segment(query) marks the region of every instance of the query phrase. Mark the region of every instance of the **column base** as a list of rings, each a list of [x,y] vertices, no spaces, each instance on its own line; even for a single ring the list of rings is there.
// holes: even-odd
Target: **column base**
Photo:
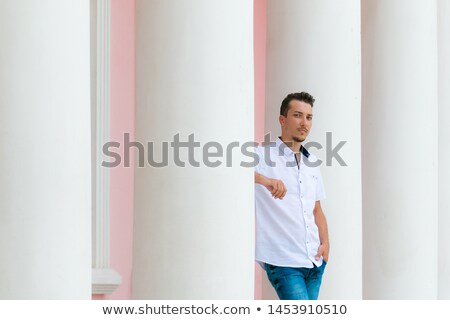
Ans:
[[[92,269],[92,294],[112,294],[122,282],[122,278],[118,272],[113,269]]]

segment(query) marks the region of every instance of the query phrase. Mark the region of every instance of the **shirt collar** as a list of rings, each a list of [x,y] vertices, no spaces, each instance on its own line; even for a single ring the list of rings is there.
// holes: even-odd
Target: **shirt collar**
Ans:
[[[280,154],[282,154],[289,159],[291,159],[294,153],[291,148],[281,140],[281,137],[278,137],[276,141],[276,147],[280,150]],[[306,148],[302,147],[304,146],[302,144],[300,147],[300,152],[307,158],[309,158],[310,153],[308,152]]]

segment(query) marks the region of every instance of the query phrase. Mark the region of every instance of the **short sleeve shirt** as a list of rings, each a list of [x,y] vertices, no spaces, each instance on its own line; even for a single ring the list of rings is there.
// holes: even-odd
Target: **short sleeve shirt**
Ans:
[[[295,154],[279,137],[275,143],[256,147],[256,153],[259,158],[255,171],[268,178],[282,180],[287,189],[287,193],[283,199],[274,199],[269,191],[260,184],[255,184],[256,236],[256,260],[261,263],[266,263],[278,266],[297,267],[305,267],[310,268],[314,265],[321,266],[323,258],[316,262],[315,258],[320,244],[318,228],[315,222],[313,213],[315,202],[326,198],[321,174],[316,157],[304,148],[300,148],[301,155],[299,165],[296,160]]]

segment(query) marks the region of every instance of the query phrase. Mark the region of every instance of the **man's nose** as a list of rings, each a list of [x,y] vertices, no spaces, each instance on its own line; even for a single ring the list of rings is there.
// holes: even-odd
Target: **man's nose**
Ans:
[[[301,118],[300,116],[300,123],[301,125],[305,125],[306,123],[306,117],[302,116]]]

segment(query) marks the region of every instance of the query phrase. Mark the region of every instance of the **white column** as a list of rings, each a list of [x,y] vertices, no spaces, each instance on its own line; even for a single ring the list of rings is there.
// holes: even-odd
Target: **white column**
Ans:
[[[363,112],[362,119],[364,246],[364,299],[435,299],[437,295],[438,196],[437,191],[438,154],[437,149],[437,58],[436,1],[417,1],[363,0],[362,50],[363,54]]]
[[[145,151],[149,150],[147,142],[154,142],[155,162],[162,159],[162,141],[169,142],[169,166],[157,168],[145,162],[145,168],[135,168],[135,211],[132,297],[136,299],[254,299],[254,223],[253,168],[243,168],[239,166],[241,152],[236,148],[233,153],[233,167],[226,167],[225,157],[227,144],[233,141],[244,142],[253,140],[253,81],[252,0],[215,1],[207,0],[183,1],[151,1],[139,0],[137,4],[137,95],[136,132],[137,140],[145,145]],[[199,168],[189,164],[186,147],[180,149],[180,160],[186,162],[186,167],[175,166],[174,151],[170,143],[179,132],[181,141],[186,141],[191,133],[201,147],[195,147],[194,160],[199,162]],[[223,146],[223,155],[210,161],[223,161],[219,167],[209,168],[202,162],[202,148],[208,141],[216,141]]]
[[[89,1],[50,0],[36,1],[0,1],[0,133],[0,167],[2,171],[0,182],[0,299],[91,299],[91,178],[90,173],[91,161],[90,140],[89,7]]]
[[[310,151],[319,156],[323,161],[321,168],[328,198],[321,203],[328,221],[331,247],[329,262],[323,281],[320,299],[358,299],[362,297],[362,292],[361,193],[360,136],[360,8],[359,1],[353,0],[340,1],[270,0],[267,7],[268,17],[266,99],[266,132],[271,131],[273,140],[281,133],[278,118],[281,101],[288,93],[306,91],[315,97],[313,128],[310,136],[306,142],[316,141],[322,145],[321,151],[311,146]],[[327,164],[326,132],[332,132],[332,148],[336,147],[340,141],[347,141],[338,153],[347,165],[343,166],[335,160]],[[266,288],[271,285],[266,281],[265,292],[274,290]]]
[[[446,0],[438,0],[438,60],[439,102],[439,196],[439,240],[438,255],[439,257],[438,298],[443,299],[450,299],[450,232],[450,201],[449,197],[450,189],[450,102],[450,33],[450,1]]]

